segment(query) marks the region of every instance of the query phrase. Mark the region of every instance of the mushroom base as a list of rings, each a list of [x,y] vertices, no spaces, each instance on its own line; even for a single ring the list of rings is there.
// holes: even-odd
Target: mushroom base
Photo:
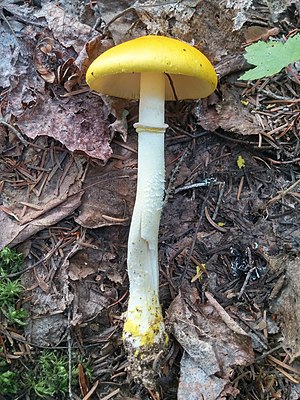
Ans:
[[[129,366],[128,371],[132,379],[141,383],[146,387],[150,389],[154,388],[157,375],[159,372],[160,362],[168,343],[168,336],[166,332],[160,305],[157,302],[157,297],[153,292],[152,301],[149,301],[148,305],[132,307],[128,310],[127,317],[124,327],[123,335],[124,345],[128,355]]]
[[[149,342],[137,348],[137,341],[143,342],[146,337],[138,338],[130,333],[129,331],[124,330],[123,336],[124,344],[128,357],[128,364],[127,371],[131,379],[143,385],[148,389],[155,389],[157,385],[157,377],[160,373],[161,362],[168,344],[168,336],[165,331],[163,321],[154,323],[154,327],[149,327],[149,331],[145,334],[150,337],[155,334],[155,341]],[[131,326],[130,319],[126,322],[128,330]]]
[[[159,375],[160,371],[161,362],[165,353],[161,348],[162,347],[158,344],[150,348],[144,349],[143,352],[137,355],[134,354],[133,349],[128,352],[128,364],[127,371],[131,379],[140,384],[141,384],[148,389],[153,390],[157,388],[157,376]],[[165,340],[168,341],[168,337],[166,335]]]

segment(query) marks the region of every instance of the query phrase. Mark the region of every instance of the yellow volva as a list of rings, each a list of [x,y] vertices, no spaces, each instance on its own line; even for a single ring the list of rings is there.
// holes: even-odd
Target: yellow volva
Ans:
[[[100,93],[122,98],[139,99],[139,121],[134,125],[138,134],[138,170],[136,199],[129,232],[127,265],[130,287],[127,315],[124,327],[123,337],[133,375],[138,378],[148,387],[153,387],[153,374],[151,370],[153,364],[159,366],[157,359],[168,343],[159,298],[158,234],[163,201],[165,173],[164,154],[164,134],[167,127],[164,121],[164,100],[196,99],[206,97],[215,90],[217,83],[217,76],[209,60],[199,50],[184,42],[171,38],[149,35],[125,42],[108,50],[99,56],[90,66],[87,72],[86,79],[90,88]]]

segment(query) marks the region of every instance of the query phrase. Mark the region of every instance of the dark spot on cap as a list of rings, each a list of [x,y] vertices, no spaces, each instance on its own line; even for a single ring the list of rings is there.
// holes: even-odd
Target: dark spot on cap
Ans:
[[[91,75],[94,75],[94,72],[91,72]]]
[[[186,51],[185,47],[183,50],[184,51]]]
[[[200,63],[201,68],[202,66],[202,64]]]

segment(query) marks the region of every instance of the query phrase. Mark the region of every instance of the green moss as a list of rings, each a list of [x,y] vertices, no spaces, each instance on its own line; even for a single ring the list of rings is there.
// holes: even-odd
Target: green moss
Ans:
[[[0,252],[0,308],[2,316],[4,316],[7,324],[13,324],[19,326],[26,325],[27,313],[24,309],[18,307],[18,301],[24,289],[21,283],[20,279],[13,279],[9,277],[10,274],[18,272],[22,268],[23,262],[23,256],[15,251],[5,247]]]
[[[36,361],[36,365],[34,369],[27,372],[24,379],[27,389],[31,394],[31,398],[48,398],[48,396],[55,399],[62,395],[63,399],[68,394],[69,382],[69,360],[66,353],[54,350],[44,350],[39,356]],[[78,363],[82,363],[84,366],[85,372],[88,377],[91,377],[91,369],[89,369],[86,362],[80,356],[75,363],[74,357],[71,363],[71,387],[74,388],[77,386],[78,378]]]
[[[11,370],[11,365],[7,363],[5,359],[0,359],[0,382],[1,394],[4,395],[14,395],[18,393],[22,388],[22,384],[19,379],[18,377],[18,373],[14,371]],[[1,354],[2,350],[0,350]]]

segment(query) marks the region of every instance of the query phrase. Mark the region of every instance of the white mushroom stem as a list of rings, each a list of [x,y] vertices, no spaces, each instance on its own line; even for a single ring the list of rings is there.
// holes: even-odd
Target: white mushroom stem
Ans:
[[[165,345],[167,338],[165,331],[159,298],[158,234],[163,201],[165,168],[164,159],[164,135],[167,125],[164,124],[165,78],[163,73],[141,73],[139,116],[139,121],[135,126],[138,133],[138,172],[136,200],[130,228],[128,244],[128,256],[127,261],[130,289],[127,317],[124,327],[124,338],[126,347],[137,356],[141,355],[155,347],[159,350]]]

